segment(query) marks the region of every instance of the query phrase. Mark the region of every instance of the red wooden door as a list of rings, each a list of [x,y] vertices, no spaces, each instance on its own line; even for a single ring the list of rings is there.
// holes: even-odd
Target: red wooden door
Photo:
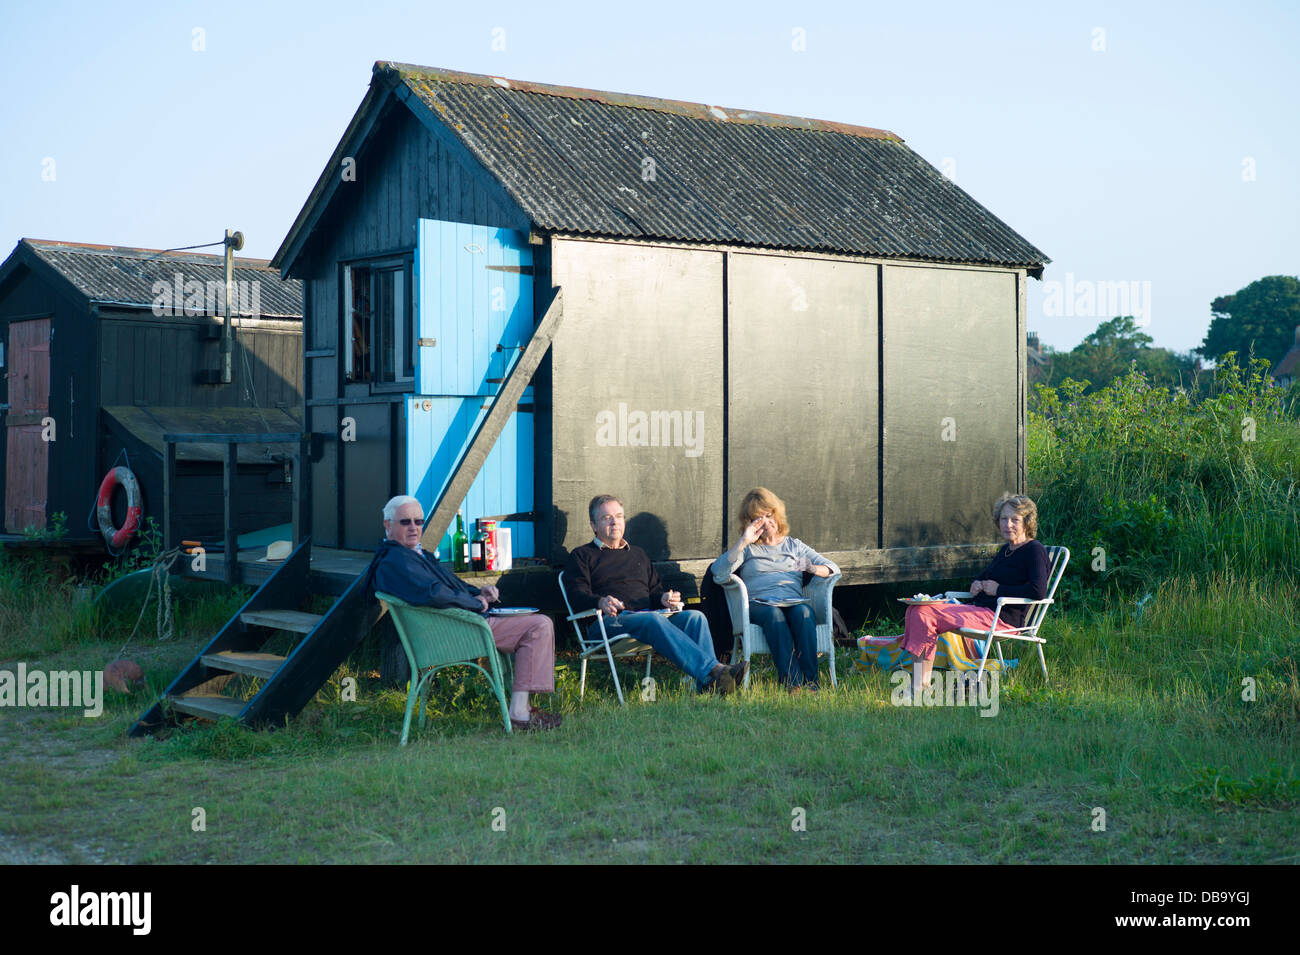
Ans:
[[[48,442],[43,439],[42,419],[48,415],[50,387],[50,319],[43,319],[10,323],[7,354],[8,366],[7,370],[9,405],[6,422],[5,529],[19,534],[28,528],[43,529],[46,525],[48,458]]]

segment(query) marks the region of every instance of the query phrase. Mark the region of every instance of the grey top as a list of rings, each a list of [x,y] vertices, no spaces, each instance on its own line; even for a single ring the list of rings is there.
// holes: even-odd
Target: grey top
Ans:
[[[801,560],[806,559],[811,563],[829,567],[834,573],[838,567],[798,539],[786,537],[782,542],[772,545],[754,543],[744,549],[739,560],[733,564],[728,559],[729,550],[713,562],[710,571],[718,583],[724,583],[733,572],[744,581],[750,600],[759,598],[781,600],[803,598]]]

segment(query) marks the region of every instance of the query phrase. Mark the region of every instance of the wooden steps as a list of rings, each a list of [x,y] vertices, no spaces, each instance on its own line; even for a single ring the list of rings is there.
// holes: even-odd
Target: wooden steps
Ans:
[[[304,634],[310,633],[324,616],[299,611],[283,609],[274,609],[241,613],[240,618],[242,623]]]
[[[266,679],[272,677],[286,658],[275,654],[252,652],[222,651],[216,654],[205,654],[200,657],[201,661],[210,668]]]
[[[149,735],[192,717],[207,720],[232,718],[252,727],[282,726],[306,705],[368,633],[380,616],[380,606],[366,587],[368,571],[358,575],[325,615],[303,612],[295,607],[309,592],[310,540],[306,540],[287,558],[188,665],[146,713],[131,727],[130,736]],[[276,635],[290,634],[295,645],[285,656],[261,651],[262,646]]]
[[[247,702],[229,697],[219,696],[183,695],[169,698],[170,706],[181,713],[208,720],[216,720],[223,717],[237,718]]]

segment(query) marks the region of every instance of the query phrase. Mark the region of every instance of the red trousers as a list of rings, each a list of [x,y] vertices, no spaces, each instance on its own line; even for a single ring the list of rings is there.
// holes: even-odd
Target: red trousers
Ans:
[[[934,659],[938,635],[964,627],[987,630],[993,621],[994,612],[985,608],[959,604],[927,604],[909,606],[906,615],[902,647],[919,659]]]
[[[542,613],[515,616],[496,616],[488,618],[488,624],[493,634],[495,644],[500,651],[514,656],[514,669],[513,692],[553,692],[555,687],[554,672],[554,631],[551,619]]]

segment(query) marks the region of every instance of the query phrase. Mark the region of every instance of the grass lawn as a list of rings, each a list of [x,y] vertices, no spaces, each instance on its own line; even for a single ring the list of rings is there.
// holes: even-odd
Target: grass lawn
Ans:
[[[1286,583],[1248,585],[1221,579],[1170,581],[1135,620],[1132,605],[1048,615],[1050,686],[1031,659],[1002,684],[997,715],[989,719],[976,708],[894,708],[887,673],[855,671],[841,652],[839,690],[791,697],[777,690],[765,658],[749,694],[726,699],[695,696],[666,663],[657,663],[658,700],[617,707],[607,672],[593,667],[585,702],[578,703],[575,661],[561,658],[560,690],[549,704],[567,717],[558,733],[506,736],[480,677],[441,675],[430,721],[405,749],[397,745],[406,694],[382,690],[366,673],[346,668],[286,730],[256,733],[229,724],[178,732],[163,740],[127,740],[125,732],[149,701],[143,691],[129,698],[108,691],[103,716],[87,720],[77,710],[0,708],[0,862],[360,863],[375,862],[832,862],[1293,863],[1300,860],[1300,767],[1297,756],[1296,600]],[[0,668],[99,669],[117,652],[122,636],[17,641],[0,634]],[[125,654],[141,663],[155,693],[199,647],[212,622],[189,620],[184,637],[166,645],[136,640]],[[357,676],[357,702],[340,702],[341,679]],[[624,687],[632,688],[638,670],[627,667]],[[1257,698],[1241,699],[1247,677]]]

